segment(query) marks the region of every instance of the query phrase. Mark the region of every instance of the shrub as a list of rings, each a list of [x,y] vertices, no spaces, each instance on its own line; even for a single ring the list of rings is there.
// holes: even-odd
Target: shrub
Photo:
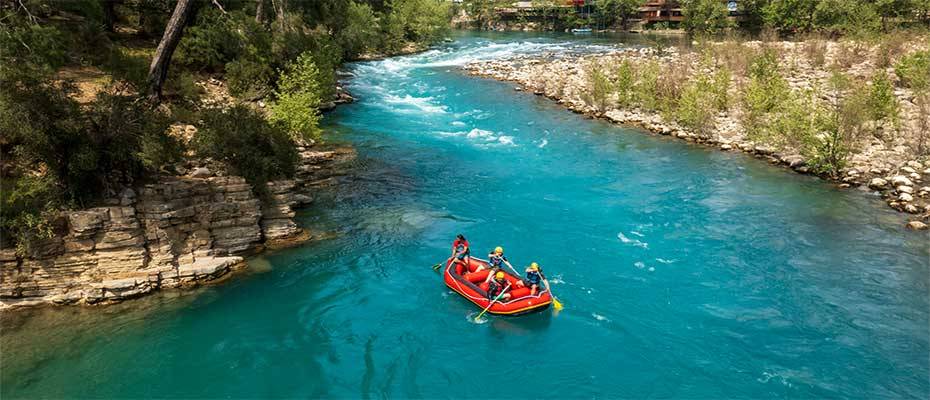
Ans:
[[[226,64],[226,79],[229,91],[233,96],[250,100],[260,98],[270,93],[275,76],[273,69],[266,63],[259,63],[249,60],[237,60]]]
[[[680,124],[700,133],[706,133],[713,125],[715,113],[714,112],[714,96],[708,90],[711,85],[709,81],[705,76],[691,81],[685,86],[679,99],[674,113],[674,117]]]
[[[586,72],[588,82],[584,100],[592,105],[599,111],[604,111],[610,104],[609,98],[612,90],[612,85],[608,76],[604,73],[603,68],[600,64],[593,62],[587,65]]]
[[[186,29],[174,55],[174,60],[178,63],[192,68],[216,71],[221,69],[226,63],[238,57],[241,51],[241,46],[234,22],[231,18],[213,7],[206,7],[198,13],[195,23]]]
[[[903,57],[895,66],[895,73],[904,86],[920,91],[930,89],[930,51],[918,51]]]
[[[779,71],[777,53],[767,48],[753,60],[748,69],[747,73],[749,80],[743,91],[743,125],[747,127],[757,127],[760,120],[764,118],[766,114],[777,110],[780,104],[788,100],[791,94],[790,88],[787,81],[783,78]],[[749,130],[750,136],[753,130]]]
[[[634,98],[637,105],[648,110],[659,110],[658,91],[659,78],[661,69],[657,61],[650,61],[639,69],[637,79],[635,86]]]
[[[271,119],[276,126],[291,135],[295,140],[320,138],[321,132],[318,125],[320,117],[318,109],[321,103],[321,84],[319,80],[319,71],[310,53],[304,53],[294,62],[288,65],[281,74],[276,93],[277,100],[271,107]]]
[[[617,93],[617,104],[621,107],[631,107],[635,102],[635,98],[634,94],[635,88],[636,72],[632,64],[627,60],[623,60],[618,67],[616,73],[616,77],[613,86]]]
[[[273,179],[293,176],[297,156],[297,152],[287,133],[268,123],[261,114],[245,106],[237,105],[229,109],[216,109],[205,111],[203,123],[192,141],[193,147],[199,156],[212,158],[223,162],[230,166],[236,174],[243,176],[259,194],[264,194],[266,189],[265,183]]]
[[[871,85],[868,88],[867,100],[868,114],[872,120],[885,120],[897,122],[898,112],[898,106],[897,99],[894,93],[894,88],[890,78],[883,71],[879,71],[873,76]]]

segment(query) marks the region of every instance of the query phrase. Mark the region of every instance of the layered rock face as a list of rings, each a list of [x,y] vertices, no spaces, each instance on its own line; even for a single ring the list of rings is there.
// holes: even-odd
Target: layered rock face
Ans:
[[[160,288],[185,286],[215,279],[245,265],[244,256],[261,250],[265,244],[308,239],[309,235],[291,219],[296,215],[294,208],[312,202],[311,192],[317,187],[333,182],[333,162],[353,156],[350,150],[319,151],[302,147],[299,171],[294,180],[269,182],[267,196],[259,198],[243,178],[236,176],[217,177],[200,169],[186,177],[162,176],[158,182],[123,191],[119,198],[106,201],[106,206],[62,213],[59,235],[32,245],[29,257],[18,257],[14,249],[0,249],[0,308],[47,303],[94,303],[116,301],[144,294]]]

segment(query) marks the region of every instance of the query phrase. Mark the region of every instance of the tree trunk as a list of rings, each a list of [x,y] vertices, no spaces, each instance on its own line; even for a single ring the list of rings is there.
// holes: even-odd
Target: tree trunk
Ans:
[[[257,0],[256,10],[255,21],[261,25],[264,21],[264,17],[265,9],[264,11],[265,0]]]
[[[282,32],[286,30],[286,17],[285,13],[286,7],[286,0],[272,0],[272,6],[274,7],[277,21]]]
[[[148,73],[149,93],[150,98],[156,101],[160,101],[162,97],[162,88],[166,79],[172,55],[181,39],[185,27],[193,10],[195,0],[178,0],[171,17],[168,22],[164,33],[155,53]]]
[[[114,25],[116,20],[115,5],[116,0],[102,0],[102,5],[104,16],[104,22],[106,31],[110,32],[114,32]]]

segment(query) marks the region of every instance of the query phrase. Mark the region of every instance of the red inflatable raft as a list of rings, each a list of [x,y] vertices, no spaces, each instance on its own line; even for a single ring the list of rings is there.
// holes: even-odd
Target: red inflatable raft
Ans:
[[[489,272],[487,261],[471,257],[466,271],[462,263],[452,263],[452,259],[448,259],[443,273],[446,285],[453,290],[482,309],[486,308],[492,302],[487,297],[487,289],[488,285],[484,282]],[[538,288],[536,295],[530,295],[531,289],[518,284],[522,279],[504,270],[506,274],[506,280],[512,284],[508,291],[512,298],[505,302],[501,301],[495,302],[488,311],[488,313],[502,315],[518,315],[542,310],[548,307],[552,301],[550,293],[543,288]],[[475,272],[478,267],[484,265],[485,269],[479,272]]]

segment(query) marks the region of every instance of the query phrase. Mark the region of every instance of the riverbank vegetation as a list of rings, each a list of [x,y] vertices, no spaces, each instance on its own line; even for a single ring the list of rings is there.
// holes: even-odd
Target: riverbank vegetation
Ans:
[[[582,27],[597,29],[626,29],[634,27],[633,22],[641,22],[635,26],[648,30],[655,29],[667,30],[679,28],[696,35],[719,34],[726,32],[736,32],[755,35],[770,31],[785,35],[794,35],[815,32],[831,35],[868,35],[905,28],[930,28],[930,4],[925,0],[885,0],[875,1],[853,0],[744,0],[733,2],[735,9],[725,0],[672,0],[659,4],[650,4],[652,14],[657,8],[666,16],[680,14],[682,18],[654,18],[642,20],[640,8],[647,4],[647,0],[605,0],[594,2],[569,2],[553,0],[536,0],[517,6],[512,1],[498,0],[467,0],[456,6],[456,11],[464,14],[473,27],[488,29],[503,29],[507,27],[561,30]]]
[[[319,108],[331,106],[337,95],[336,70],[343,61],[415,50],[445,38],[449,28],[449,5],[441,0],[397,0],[389,1],[329,0],[309,2],[258,0],[254,1],[146,0],[17,0],[0,4],[0,153],[2,205],[2,247],[18,244],[22,253],[28,253],[28,242],[54,234],[57,210],[91,206],[158,174],[179,174],[178,165],[209,158],[229,169],[228,173],[244,175],[260,193],[267,180],[289,176],[293,171],[297,144],[320,139]]]
[[[586,70],[587,89],[580,96],[601,112],[614,108],[654,112],[699,134],[706,134],[719,128],[743,131],[751,141],[781,150],[792,149],[801,153],[816,172],[834,175],[840,173],[855,150],[875,139],[895,143],[899,140],[910,144],[909,150],[919,157],[928,156],[925,109],[930,105],[930,93],[925,77],[930,75],[926,37],[910,36],[905,39],[898,35],[872,43],[854,41],[828,42],[814,37],[804,43],[727,41],[699,43],[691,54],[678,54],[675,58],[592,59]]]

